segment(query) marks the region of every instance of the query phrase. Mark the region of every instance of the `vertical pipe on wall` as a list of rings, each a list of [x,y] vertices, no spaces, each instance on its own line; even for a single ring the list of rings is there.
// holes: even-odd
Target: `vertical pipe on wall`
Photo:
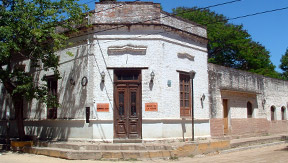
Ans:
[[[86,107],[86,123],[90,123],[90,107]]]
[[[192,124],[192,141],[194,141],[194,81],[193,83],[196,72],[192,70],[193,71],[190,71],[191,87],[191,104],[192,102],[191,106],[191,110]]]
[[[192,104],[191,112],[192,120],[192,141],[194,141],[194,84],[193,80],[194,80],[192,77],[192,86],[191,84],[192,98],[191,102]]]

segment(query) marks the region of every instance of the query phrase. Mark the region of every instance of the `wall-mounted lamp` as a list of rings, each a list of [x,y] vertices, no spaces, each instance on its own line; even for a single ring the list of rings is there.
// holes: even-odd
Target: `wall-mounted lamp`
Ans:
[[[72,78],[71,77],[69,81],[71,85],[75,85],[75,80]]]
[[[170,80],[167,81],[167,86],[170,87],[171,87],[172,81]]]
[[[194,78],[196,74],[196,72],[192,70],[191,72],[190,70],[190,78],[193,79],[194,79]]]
[[[151,79],[150,81],[153,82],[155,75],[154,71],[153,71],[150,73]]]
[[[84,86],[86,86],[88,82],[88,78],[85,76],[84,76],[81,81],[81,85]]]
[[[266,99],[263,99],[262,102],[263,107],[266,103]]]
[[[204,101],[205,99],[205,94],[203,94],[201,98],[201,101]]]
[[[103,70],[100,75],[101,75],[101,82],[104,82],[105,80],[105,72]]]
[[[266,99],[264,99],[263,98],[262,103],[263,111],[265,109]]]

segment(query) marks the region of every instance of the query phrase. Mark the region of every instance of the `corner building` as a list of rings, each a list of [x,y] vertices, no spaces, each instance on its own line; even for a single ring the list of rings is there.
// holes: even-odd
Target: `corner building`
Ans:
[[[60,106],[56,108],[50,108],[36,100],[23,103],[25,120],[26,135],[35,135],[41,139],[82,140],[95,140],[121,142],[137,142],[145,140],[154,140],[186,138],[192,138],[192,126],[194,126],[194,137],[210,137],[207,58],[207,36],[205,27],[173,16],[160,10],[160,4],[148,2],[107,2],[105,3],[96,3],[96,8],[87,19],[89,26],[80,28],[80,33],[70,35],[70,40],[74,45],[58,52],[60,59],[60,65],[59,69],[62,79],[55,79],[52,72],[45,72],[41,69],[32,70],[30,61],[22,60],[17,63],[25,64],[25,71],[29,72],[34,71],[35,79],[41,82],[41,77],[46,74],[49,90],[55,94],[60,102]],[[2,100],[2,107],[13,113],[13,109],[3,101],[9,99],[8,94]],[[67,55],[66,52],[71,52],[73,56]],[[194,119],[194,125],[192,125],[192,115]]]

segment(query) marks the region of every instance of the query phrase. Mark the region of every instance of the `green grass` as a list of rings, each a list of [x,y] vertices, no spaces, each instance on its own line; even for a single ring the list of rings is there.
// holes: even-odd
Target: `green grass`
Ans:
[[[178,157],[176,156],[172,156],[168,159],[171,160],[178,160]]]

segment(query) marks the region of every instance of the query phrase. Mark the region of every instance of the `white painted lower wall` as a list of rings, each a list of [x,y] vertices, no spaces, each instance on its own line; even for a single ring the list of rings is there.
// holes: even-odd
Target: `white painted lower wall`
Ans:
[[[25,121],[25,127],[27,135],[37,135],[37,138],[44,140],[48,139],[63,140],[71,140],[94,141],[99,141],[112,142],[114,134],[113,121],[90,120],[90,123],[86,123],[85,120],[44,120],[42,121]],[[183,135],[185,139],[192,137],[192,120],[171,119],[169,120],[143,120],[142,127],[142,139],[147,141],[160,140],[183,139]],[[210,124],[209,120],[195,120],[194,127],[194,132],[195,138],[204,137],[210,137]],[[17,123],[12,122],[13,126]]]

